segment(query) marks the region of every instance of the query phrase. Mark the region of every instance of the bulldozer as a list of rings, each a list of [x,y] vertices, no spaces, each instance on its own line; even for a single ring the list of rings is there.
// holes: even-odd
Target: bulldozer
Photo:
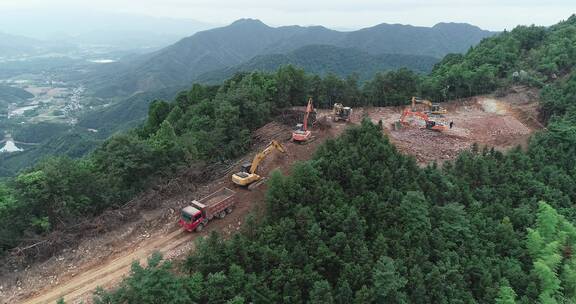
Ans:
[[[416,112],[416,105],[417,103],[426,105],[428,107],[427,114],[440,115],[446,114],[447,110],[436,103],[432,103],[431,101],[424,99],[423,99],[416,97],[412,97],[412,106],[411,108],[413,112]]]
[[[312,133],[308,128],[308,121],[310,114],[314,110],[313,107],[312,98],[309,98],[306,110],[306,113],[303,120],[303,123],[298,123],[295,128],[292,134],[292,139],[294,142],[301,143],[305,143],[312,139]]]
[[[253,161],[249,163],[242,164],[241,171],[232,175],[232,180],[234,184],[241,186],[249,186],[254,183],[262,179],[262,177],[256,173],[259,165],[267,156],[275,150],[277,150],[282,153],[286,152],[285,148],[277,141],[273,140],[264,150],[255,155]]]
[[[332,117],[334,122],[337,122],[341,120],[348,122],[350,121],[352,113],[352,108],[348,107],[344,107],[343,104],[339,103],[335,103],[333,107],[333,113]]]

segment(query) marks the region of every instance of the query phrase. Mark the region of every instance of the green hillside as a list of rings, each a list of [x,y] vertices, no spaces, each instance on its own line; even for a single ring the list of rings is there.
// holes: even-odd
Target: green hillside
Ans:
[[[187,85],[202,74],[231,67],[247,61],[258,55],[277,54],[285,54],[308,45],[327,45],[344,48],[353,48],[373,55],[392,54],[431,56],[439,58],[449,53],[463,52],[483,39],[495,34],[467,24],[439,24],[431,28],[392,24],[381,24],[373,27],[351,32],[339,32],[319,26],[304,27],[296,26],[271,27],[258,20],[242,19],[227,26],[197,33],[159,51],[116,64],[107,65],[92,75],[88,82],[98,95],[102,97],[114,95],[130,95],[135,92],[154,90],[170,86]]]
[[[0,178],[8,177],[12,177],[22,170],[31,166],[48,157],[56,155],[78,158],[85,155],[96,147],[102,140],[97,139],[97,134],[92,133],[82,129],[56,123],[39,123],[37,124],[32,124],[15,129],[12,135],[20,141],[32,144],[30,145],[19,145],[25,151],[14,153],[0,153]]]
[[[439,60],[435,57],[414,55],[390,54],[374,55],[352,48],[343,48],[326,45],[313,45],[300,48],[286,54],[274,54],[257,56],[242,64],[232,67],[200,75],[195,81],[202,83],[219,83],[239,72],[261,71],[272,72],[285,65],[292,65],[302,68],[308,73],[322,75],[333,74],[344,77],[354,74],[358,75],[361,82],[370,79],[378,72],[407,68],[417,72],[428,73]]]
[[[34,97],[34,95],[24,90],[19,88],[2,85],[0,85],[0,112],[7,109],[8,105],[13,103],[18,104],[27,100]]]
[[[518,148],[505,153],[477,145],[441,167],[435,164],[421,169],[412,157],[400,154],[379,127],[368,120],[321,146],[311,161],[295,164],[289,177],[276,171],[267,182],[266,210],[244,221],[241,231],[225,238],[215,232],[200,240],[183,264],[167,262],[154,254],[145,267],[134,263],[131,274],[113,291],[97,291],[94,303],[138,303],[142,302],[187,303],[576,303],[576,213],[573,205],[576,200],[576,109],[574,105],[576,88],[576,15],[552,27],[522,26],[487,39],[463,55],[448,55],[426,76],[405,69],[378,74],[361,87],[355,77],[317,76],[287,65],[274,73],[253,72],[235,75],[218,87],[197,85],[180,93],[170,102],[159,100],[151,102],[145,124],[107,140],[91,154],[83,159],[55,158],[43,161],[0,186],[0,251],[36,242],[50,232],[76,234],[66,227],[122,204],[163,176],[173,176],[177,169],[199,163],[232,159],[248,151],[252,132],[270,120],[279,109],[303,104],[310,95],[323,108],[338,100],[353,106],[405,104],[414,93],[437,100],[469,96],[521,84],[541,88],[542,121],[547,127],[531,139],[526,149]]]
[[[260,220],[248,220],[241,232],[226,240],[214,233],[199,242],[196,249],[179,269],[184,275],[173,274],[174,264],[162,261],[159,255],[153,256],[146,267],[134,266],[131,276],[114,292],[97,292],[97,303],[120,303],[134,301],[149,296],[168,302],[233,303],[569,303],[576,301],[576,230],[573,203],[576,199],[576,172],[572,163],[576,157],[575,110],[573,102],[576,91],[576,56],[571,56],[576,49],[576,15],[552,27],[520,27],[483,42],[463,56],[450,56],[437,66],[432,75],[422,78],[421,89],[439,97],[468,96],[506,86],[515,82],[542,88],[542,112],[548,121],[548,128],[533,138],[526,150],[516,149],[505,154],[489,149],[473,149],[441,167],[418,168],[413,158],[399,154],[378,127],[366,121],[359,127],[348,131],[338,139],[327,142],[316,154],[312,161],[295,165],[289,177],[275,173],[268,183],[266,216]],[[521,68],[525,73],[514,74]]]
[[[172,87],[164,89],[148,92],[139,93],[116,103],[108,107],[103,108],[88,112],[81,118],[78,124],[81,127],[98,130],[98,136],[105,139],[115,132],[129,129],[137,126],[143,122],[147,116],[149,104],[154,100],[161,99],[173,99],[177,93],[183,89],[182,87]]]

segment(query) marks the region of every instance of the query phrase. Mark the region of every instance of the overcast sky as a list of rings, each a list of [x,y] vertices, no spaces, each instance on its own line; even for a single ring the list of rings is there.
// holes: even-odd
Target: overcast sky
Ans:
[[[467,22],[491,30],[511,29],[518,24],[552,25],[576,12],[576,0],[347,0],[172,0],[0,0],[0,19],[2,10],[64,10],[68,12],[84,11],[110,13],[125,13],[160,17],[185,18],[221,25],[227,24],[239,18],[257,18],[270,25],[320,25],[340,29],[354,29],[382,23],[396,23],[431,26],[439,22]]]

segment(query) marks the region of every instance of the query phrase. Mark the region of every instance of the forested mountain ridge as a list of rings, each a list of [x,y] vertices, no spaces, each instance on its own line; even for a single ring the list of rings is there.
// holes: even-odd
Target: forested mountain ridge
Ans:
[[[225,241],[215,234],[199,244],[180,271],[170,272],[172,265],[154,257],[146,268],[135,265],[131,274],[116,291],[98,293],[95,303],[145,302],[147,298],[169,303],[235,303],[258,302],[293,303],[312,302],[335,303],[568,303],[576,301],[575,219],[576,175],[573,164],[576,157],[576,108],[572,107],[576,88],[576,15],[552,27],[522,26],[486,40],[463,55],[447,55],[428,76],[402,70],[379,74],[361,87],[354,77],[305,75],[304,71],[287,65],[273,74],[258,72],[235,75],[219,86],[194,85],[190,90],[179,93],[172,102],[152,101],[145,124],[129,132],[112,137],[88,157],[78,160],[59,158],[47,160],[0,186],[0,233],[4,252],[28,239],[37,238],[121,204],[146,187],[159,175],[169,176],[182,165],[233,158],[247,150],[251,132],[269,120],[277,109],[303,104],[310,95],[324,108],[337,100],[353,106],[406,104],[414,93],[440,100],[483,94],[516,83],[542,88],[542,120],[548,128],[531,140],[526,150],[516,149],[505,154],[488,148],[475,147],[442,167],[419,168],[412,157],[399,154],[379,128],[368,121],[323,146],[312,161],[296,165],[289,176],[274,174],[268,184],[266,216],[259,222],[247,221],[242,232]]]
[[[542,88],[542,112],[549,128],[534,137],[525,151],[519,148],[504,154],[493,149],[476,147],[440,168],[433,166],[418,168],[412,158],[399,154],[383,135],[379,127],[367,121],[321,148],[312,161],[296,165],[289,176],[275,174],[269,182],[266,217],[258,223],[250,222],[229,240],[224,240],[215,233],[200,242],[181,270],[188,275],[176,275],[168,271],[174,266],[157,256],[151,257],[149,267],[134,266],[132,275],[114,292],[97,292],[96,303],[118,303],[134,301],[150,295],[152,286],[174,287],[156,289],[155,298],[173,302],[224,303],[274,302],[283,303],[570,303],[576,301],[576,230],[573,203],[576,199],[576,174],[573,169],[573,161],[576,157],[575,110],[571,102],[576,94],[576,57],[570,56],[576,49],[576,15],[552,27],[520,27],[485,41],[462,56],[448,56],[437,66],[432,74],[420,80],[420,89],[442,98],[462,97],[493,90],[515,82]]]
[[[440,24],[431,28],[402,25],[381,24],[371,28],[350,32],[339,32],[319,26],[306,27],[294,26],[270,27],[258,20],[241,19],[228,26],[197,33],[155,53],[142,56],[130,62],[107,66],[93,78],[99,95],[122,94],[129,94],[136,91],[144,91],[182,84],[187,85],[204,73],[237,65],[258,55],[286,53],[308,45],[322,44],[346,48],[354,48],[375,55],[390,53],[409,55],[420,55],[440,57],[448,53],[462,52],[486,37],[494,34],[466,24]]]
[[[285,65],[293,65],[303,69],[310,73],[324,76],[331,73],[341,77],[346,77],[353,74],[357,74],[360,81],[370,80],[376,73],[402,68],[406,68],[418,72],[426,73],[431,72],[433,65],[440,60],[431,56],[392,54],[373,55],[353,48],[343,48],[327,45],[308,45],[285,54],[279,54],[259,55],[241,64],[220,70],[209,72],[198,76],[195,81],[202,83],[220,83],[226,79],[232,77],[235,73],[258,71],[272,72]]]

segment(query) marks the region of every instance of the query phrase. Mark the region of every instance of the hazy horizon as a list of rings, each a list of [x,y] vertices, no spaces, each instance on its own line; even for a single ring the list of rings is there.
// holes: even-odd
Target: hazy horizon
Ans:
[[[105,29],[119,31],[148,31],[183,36],[189,35],[199,30],[227,25],[240,18],[249,18],[258,19],[271,26],[296,25],[319,25],[338,30],[354,30],[383,23],[395,23],[429,27],[440,22],[468,23],[487,30],[498,31],[509,29],[521,24],[526,25],[533,24],[549,26],[569,17],[575,10],[574,4],[564,0],[548,1],[545,6],[534,0],[521,1],[505,0],[469,1],[447,0],[436,1],[412,0],[403,2],[363,0],[352,3],[345,1],[320,1],[309,3],[299,0],[288,3],[274,1],[252,0],[217,0],[213,1],[201,0],[194,1],[174,0],[144,0],[140,1],[120,0],[83,1],[61,0],[47,1],[31,0],[2,0],[0,6],[3,17],[0,21],[0,32],[40,38],[56,34],[76,35]]]

